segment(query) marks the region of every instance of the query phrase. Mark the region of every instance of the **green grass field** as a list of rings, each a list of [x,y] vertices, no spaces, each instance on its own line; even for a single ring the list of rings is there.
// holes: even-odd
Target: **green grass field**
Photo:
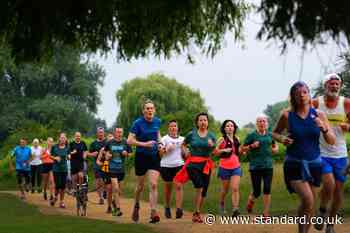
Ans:
[[[139,233],[154,232],[151,228],[141,224],[117,224],[112,222],[86,219],[77,217],[67,216],[44,215],[40,213],[36,207],[22,202],[15,196],[7,194],[0,194],[0,204],[1,208],[0,215],[1,222],[0,227],[0,233],[60,233],[64,232],[85,233],[99,233],[103,232],[116,233],[121,233],[128,232]]]
[[[274,174],[272,188],[272,193],[271,214],[276,215],[282,215],[287,213],[292,214],[296,213],[298,202],[297,196],[289,194],[285,186],[283,172],[283,168],[281,163],[276,163],[274,166]],[[207,197],[204,204],[203,212],[208,212],[217,213],[219,196],[221,188],[221,182],[217,177],[217,171],[214,172],[216,173],[212,175]],[[241,197],[240,202],[240,208],[242,213],[246,213],[245,208],[248,195],[251,191],[250,175],[248,169],[248,163],[242,163],[243,175],[240,186],[240,193]],[[184,209],[191,211],[193,210],[194,189],[190,181],[185,185],[184,192]],[[135,185],[135,175],[131,172],[126,178],[123,185],[123,192],[125,196],[132,198]],[[343,213],[347,216],[350,216],[350,193],[346,192],[344,207]],[[254,212],[258,214],[262,214],[262,197],[256,203],[254,207]],[[160,178],[159,187],[159,203],[163,203],[163,185]],[[229,193],[226,198],[227,210],[231,210],[231,201]],[[148,189],[146,189],[143,196],[143,200],[148,200]],[[172,206],[176,206],[174,202]]]

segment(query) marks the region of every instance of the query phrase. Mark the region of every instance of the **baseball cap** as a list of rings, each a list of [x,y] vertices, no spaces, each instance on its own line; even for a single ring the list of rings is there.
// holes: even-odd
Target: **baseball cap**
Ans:
[[[333,80],[340,80],[338,81],[342,82],[342,80],[340,76],[338,74],[334,73],[329,73],[331,74],[327,74],[324,79],[323,81],[323,85],[325,85],[328,81]]]

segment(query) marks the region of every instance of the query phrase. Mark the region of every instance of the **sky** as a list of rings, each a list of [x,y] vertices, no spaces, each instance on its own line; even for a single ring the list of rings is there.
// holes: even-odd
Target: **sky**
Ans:
[[[245,40],[242,44],[235,42],[228,32],[222,50],[213,58],[194,52],[196,61],[194,65],[188,63],[185,56],[177,56],[167,60],[152,57],[125,62],[117,62],[112,52],[105,57],[97,57],[93,59],[105,69],[106,75],[104,86],[99,89],[102,102],[98,109],[98,116],[107,121],[108,126],[113,125],[119,110],[115,95],[116,91],[120,89],[123,82],[138,77],[144,77],[155,72],[160,72],[200,92],[210,112],[218,120],[233,119],[241,126],[255,121],[256,116],[263,112],[267,105],[287,99],[289,90],[292,84],[300,79],[307,83],[313,89],[327,72],[339,71],[339,56],[341,49],[334,42],[330,42],[325,45],[319,46],[310,51],[304,51],[298,46],[290,46],[285,54],[281,56],[281,49],[276,42],[257,41],[256,36],[259,26],[259,20],[251,16],[245,23]]]

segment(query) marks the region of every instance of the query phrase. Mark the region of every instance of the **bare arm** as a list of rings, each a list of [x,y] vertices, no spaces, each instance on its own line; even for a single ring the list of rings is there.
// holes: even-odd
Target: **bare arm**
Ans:
[[[322,121],[315,123],[319,126],[324,137],[326,142],[331,145],[334,145],[335,143],[336,138],[334,133],[325,114],[325,113],[318,111],[318,117]]]
[[[142,142],[137,141],[136,136],[135,134],[131,133],[129,133],[127,140],[127,144],[134,146],[141,147],[148,147],[148,148],[153,146],[156,142],[157,143],[156,141],[152,141]]]
[[[274,139],[279,142],[282,143],[287,146],[293,143],[293,140],[290,138],[283,135],[282,134],[284,131],[288,129],[288,113],[290,113],[286,110],[284,111],[283,111],[275,127],[272,134],[273,139]]]

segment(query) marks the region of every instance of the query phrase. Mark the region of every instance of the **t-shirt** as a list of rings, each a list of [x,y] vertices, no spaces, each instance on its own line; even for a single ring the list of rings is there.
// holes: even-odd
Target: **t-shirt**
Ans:
[[[254,143],[255,141],[259,141],[259,147],[254,149],[252,149],[248,152],[249,168],[251,170],[272,169],[273,167],[272,152],[271,148],[273,141],[272,136],[273,135],[269,132],[264,135],[260,135],[255,129],[255,131],[248,135],[246,139],[244,144],[247,145]]]
[[[30,163],[30,165],[32,165],[36,166],[42,164],[41,157],[42,149],[39,145],[38,147],[31,147],[32,155],[33,155],[33,159]]]
[[[21,146],[16,146],[12,155],[15,157],[16,161],[16,170],[29,171],[30,171],[29,161],[31,157],[31,152],[32,154],[30,147],[26,146],[22,147]]]
[[[74,141],[70,143],[69,147],[69,151],[71,154],[71,166],[74,167],[78,165],[82,165],[84,162],[84,160],[83,155],[86,150],[87,152],[87,147],[84,141],[80,141],[80,143],[77,143]],[[75,149],[77,152],[73,154],[72,153]]]
[[[68,146],[66,146],[63,148],[59,148],[59,146],[58,145],[54,145],[51,150],[51,155],[57,157],[58,155],[61,159],[60,162],[55,161],[54,165],[53,166],[53,172],[67,172],[67,157],[69,153],[69,149]]]
[[[144,117],[141,117],[134,121],[132,126],[130,130],[130,132],[136,135],[136,140],[141,142],[154,141],[158,142],[158,134],[160,129],[161,121],[158,117],[154,117],[151,122],[147,121]],[[136,147],[136,153],[141,153],[156,156],[158,152],[158,146],[156,142],[153,147],[149,148],[143,147]]]
[[[191,156],[208,157],[210,156],[215,147],[216,140],[215,136],[212,132],[208,132],[206,136],[204,137],[199,137],[197,129],[193,129],[190,133],[187,134],[184,141],[190,150]],[[187,166],[190,167],[195,167],[198,169],[202,170],[204,166],[205,162],[201,163],[191,163]],[[213,142],[213,146],[209,147],[208,142],[210,138]]]
[[[182,166],[184,163],[181,153],[181,146],[184,140],[184,137],[181,136],[174,138],[168,135],[165,135],[161,140],[162,144],[166,147],[169,145],[174,145],[175,147],[174,149],[167,153],[163,155],[160,163],[161,165],[161,167],[175,167]]]
[[[105,139],[103,140],[96,140],[91,143],[89,150],[89,152],[98,152],[104,147],[105,147],[107,141]],[[100,167],[96,164],[97,156],[94,158],[93,169],[96,170],[100,170]]]
[[[127,151],[128,153],[132,153],[131,147],[127,144],[125,139],[120,140],[122,141],[117,141],[113,139],[107,143],[105,147],[105,151],[107,152],[107,151],[111,152],[112,156],[112,157],[109,161],[109,172],[112,173],[123,173],[125,172],[124,167],[125,156],[121,155],[123,151]]]

